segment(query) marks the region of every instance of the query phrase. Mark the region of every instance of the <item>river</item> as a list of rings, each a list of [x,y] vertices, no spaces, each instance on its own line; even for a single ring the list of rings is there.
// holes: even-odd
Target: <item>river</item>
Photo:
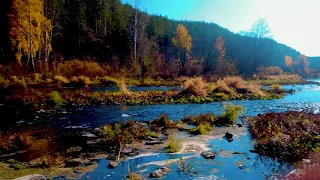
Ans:
[[[289,164],[279,162],[275,159],[264,157],[248,151],[254,149],[250,135],[246,133],[247,134],[241,135],[232,142],[228,142],[222,138],[216,138],[208,141],[207,146],[213,151],[218,152],[222,150],[228,152],[240,152],[241,154],[226,156],[218,156],[213,160],[207,160],[199,156],[195,156],[192,154],[168,154],[161,152],[135,158],[122,162],[114,169],[108,169],[108,160],[104,159],[97,159],[98,166],[92,173],[91,171],[76,179],[125,179],[129,167],[131,171],[141,174],[146,177],[158,167],[151,162],[166,161],[192,156],[182,162],[189,167],[189,172],[181,171],[177,162],[167,163],[171,171],[162,179],[262,179],[271,178],[289,173],[293,170],[293,166]],[[24,112],[16,112],[15,117],[16,121],[14,126],[22,127],[27,126],[38,125],[44,122],[53,129],[60,131],[66,131],[89,128],[94,128],[109,123],[121,121],[126,121],[130,119],[141,121],[148,121],[153,120],[162,114],[167,114],[171,120],[177,120],[187,115],[196,115],[202,113],[211,113],[220,114],[222,110],[223,102],[217,102],[205,104],[183,104],[161,105],[139,106],[106,105],[78,107],[70,109],[44,110],[40,109],[35,113],[20,115]],[[313,113],[320,113],[320,85],[297,85],[295,86],[282,86],[286,89],[293,89],[297,92],[287,95],[283,99],[267,100],[256,100],[230,101],[234,104],[243,106],[245,110],[243,116],[254,116],[258,114],[270,112],[279,112],[291,110],[312,112]],[[1,107],[0,111],[7,111],[7,108]],[[56,179],[65,179],[62,177],[56,177]]]

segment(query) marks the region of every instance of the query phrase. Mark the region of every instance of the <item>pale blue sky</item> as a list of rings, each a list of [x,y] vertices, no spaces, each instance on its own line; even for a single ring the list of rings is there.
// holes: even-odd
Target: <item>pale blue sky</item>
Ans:
[[[140,1],[139,5],[140,9],[151,14],[159,14],[164,15],[171,19],[180,19],[195,20],[213,22],[234,32],[237,32],[249,29],[253,22],[260,18],[266,18],[272,31],[273,38],[279,42],[283,43],[296,49],[307,56],[320,56],[320,0],[138,0]],[[121,0],[128,3],[133,4],[135,0]]]

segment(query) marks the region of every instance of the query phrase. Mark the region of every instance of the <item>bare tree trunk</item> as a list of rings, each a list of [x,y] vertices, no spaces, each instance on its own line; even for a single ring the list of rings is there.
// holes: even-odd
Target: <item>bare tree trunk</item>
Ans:
[[[137,30],[138,14],[138,0],[135,0],[135,14],[134,29],[134,61],[138,60],[137,59]]]
[[[34,60],[33,56],[33,52],[32,43],[33,43],[32,38],[32,33],[33,33],[32,29],[31,14],[31,5],[29,0],[29,17],[30,33],[30,37],[29,35],[30,39],[30,47],[28,61],[28,63],[30,59],[31,60],[32,66],[32,72],[36,71],[35,70]]]

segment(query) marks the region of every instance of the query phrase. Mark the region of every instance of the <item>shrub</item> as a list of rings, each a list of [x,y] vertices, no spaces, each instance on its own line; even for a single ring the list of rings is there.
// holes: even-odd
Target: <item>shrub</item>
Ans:
[[[198,78],[193,78],[189,79],[183,83],[183,92],[185,92],[189,94],[191,94],[195,96],[206,96],[207,94],[206,90],[205,89],[206,84],[202,78],[200,77],[196,77]]]
[[[58,73],[64,76],[70,77],[73,76],[78,76],[85,75],[89,77],[93,77],[102,76],[104,73],[104,69],[96,62],[85,61],[75,60],[71,60],[73,61],[68,61],[61,63],[59,63],[57,69],[58,69]]]
[[[12,78],[14,82],[14,84],[21,86],[25,88],[27,87],[27,85],[24,77],[23,76],[20,80],[17,76],[12,76]]]
[[[142,175],[131,172],[130,172],[128,176],[128,179],[131,180],[145,180],[145,179]]]
[[[265,97],[266,95],[261,89],[261,85],[252,83],[248,83],[250,84],[247,84],[246,89],[254,95],[257,95],[261,97]]]
[[[65,100],[60,96],[59,92],[55,91],[52,91],[50,94],[50,98],[52,102],[55,106],[60,106],[64,104]]]
[[[198,115],[194,117],[189,116],[185,116],[182,120],[182,122],[195,125],[197,126],[201,124],[213,124],[214,120],[215,122],[215,118],[214,114],[201,114],[199,115]]]
[[[240,105],[235,106],[231,103],[227,103],[229,104],[224,104],[224,111],[219,118],[219,123],[227,125],[231,125],[235,124],[236,120],[237,119],[239,115],[241,115],[243,111],[243,107]]]
[[[241,77],[237,76],[230,76],[223,78],[223,80],[221,81],[225,82],[228,87],[232,87],[238,89],[244,88],[245,86],[245,84]]]
[[[283,74],[283,70],[278,66],[269,66],[267,67],[259,67],[258,70],[258,74],[261,75],[281,75]]]
[[[2,76],[0,76],[0,87],[2,87],[6,88],[10,85],[10,81],[6,79]]]
[[[174,123],[168,119],[168,116],[164,114],[162,114],[159,118],[155,119],[152,123],[151,121],[151,124],[156,125],[160,127],[162,127],[169,128],[174,127]]]
[[[130,95],[128,96],[132,95],[132,94],[128,88],[127,87],[123,78],[120,83],[120,92],[125,95]]]
[[[161,136],[161,134],[153,132],[149,132],[145,135],[155,138],[160,138]]]
[[[234,95],[236,94],[234,90],[229,87],[226,83],[226,82],[220,80],[218,81],[217,81],[215,89],[214,88],[213,92],[218,93],[223,93],[229,95]]]
[[[213,126],[207,123],[202,123],[204,124],[201,124],[194,128],[188,131],[192,134],[199,135],[199,134],[203,135],[208,133],[209,132],[213,130]]]
[[[100,101],[101,97],[99,92],[94,92],[92,95],[92,96],[91,100],[96,101]]]
[[[104,76],[101,80],[100,78],[101,83],[105,85],[116,85],[120,84],[119,80],[115,78],[108,76]]]
[[[34,78],[35,83],[36,82],[40,82],[41,80],[41,74],[37,73],[35,73],[33,74]]]
[[[165,146],[165,151],[168,153],[175,153],[179,151],[180,150],[180,146],[181,140],[179,139],[174,138],[171,136],[169,136],[168,141],[168,143],[166,147]]]
[[[70,82],[72,86],[86,86],[92,84],[92,82],[89,77],[84,76],[81,76],[77,77],[72,77],[71,81]]]
[[[68,84],[70,81],[65,77],[60,75],[56,75],[55,77],[54,75],[54,80],[57,80],[59,82],[57,83],[61,85],[62,84]]]

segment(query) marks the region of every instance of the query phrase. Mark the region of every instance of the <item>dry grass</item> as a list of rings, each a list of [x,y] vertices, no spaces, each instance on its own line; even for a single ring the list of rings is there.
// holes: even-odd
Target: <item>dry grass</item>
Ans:
[[[245,87],[245,83],[243,79],[241,77],[237,76],[230,76],[223,78],[222,82],[223,81],[227,86],[232,87],[238,89],[244,88]]]
[[[258,95],[262,97],[265,97],[266,96],[265,92],[262,91],[261,86],[262,85],[252,83],[248,83],[246,86],[246,89],[252,93],[253,94]]]
[[[128,96],[132,95],[131,91],[127,88],[126,84],[124,79],[123,78],[120,82],[120,92],[125,95],[129,95]]]
[[[228,86],[224,81],[220,80],[219,80],[216,82],[216,86],[214,90],[213,91],[217,93],[222,93],[231,95],[235,95],[236,93],[233,89]]]
[[[16,149],[17,148],[21,148],[21,147],[30,145],[33,141],[33,140],[32,136],[28,133],[21,133],[17,134],[16,133],[12,134],[0,135],[0,139],[1,139],[0,143],[0,147],[5,149],[8,150],[12,148]]]
[[[193,95],[202,97],[207,95],[206,89],[205,91],[206,84],[202,78],[203,77],[196,77],[198,78],[194,78],[188,79],[188,80],[184,82],[183,87],[183,91]]]
[[[71,83],[74,85],[85,86],[93,84],[93,83],[90,79],[90,78],[86,76],[82,76],[76,77],[75,76],[71,78]]]
[[[27,84],[25,79],[23,76],[20,80],[17,76],[12,76],[13,83],[19,86],[21,86],[25,88],[27,87]]]
[[[300,76],[295,74],[290,74],[292,75],[274,75],[266,76],[266,79],[273,80],[301,80],[301,77]]]
[[[65,76],[57,75],[56,76],[55,75],[53,79],[58,81],[60,83],[68,84],[70,82]]]
[[[101,65],[100,65],[96,62],[85,61],[75,60],[71,60],[73,61],[68,61],[61,63],[58,64],[57,69],[58,73],[64,76],[70,77],[73,76],[78,76],[85,75],[89,77],[100,77],[104,75],[105,73],[105,71]]]

